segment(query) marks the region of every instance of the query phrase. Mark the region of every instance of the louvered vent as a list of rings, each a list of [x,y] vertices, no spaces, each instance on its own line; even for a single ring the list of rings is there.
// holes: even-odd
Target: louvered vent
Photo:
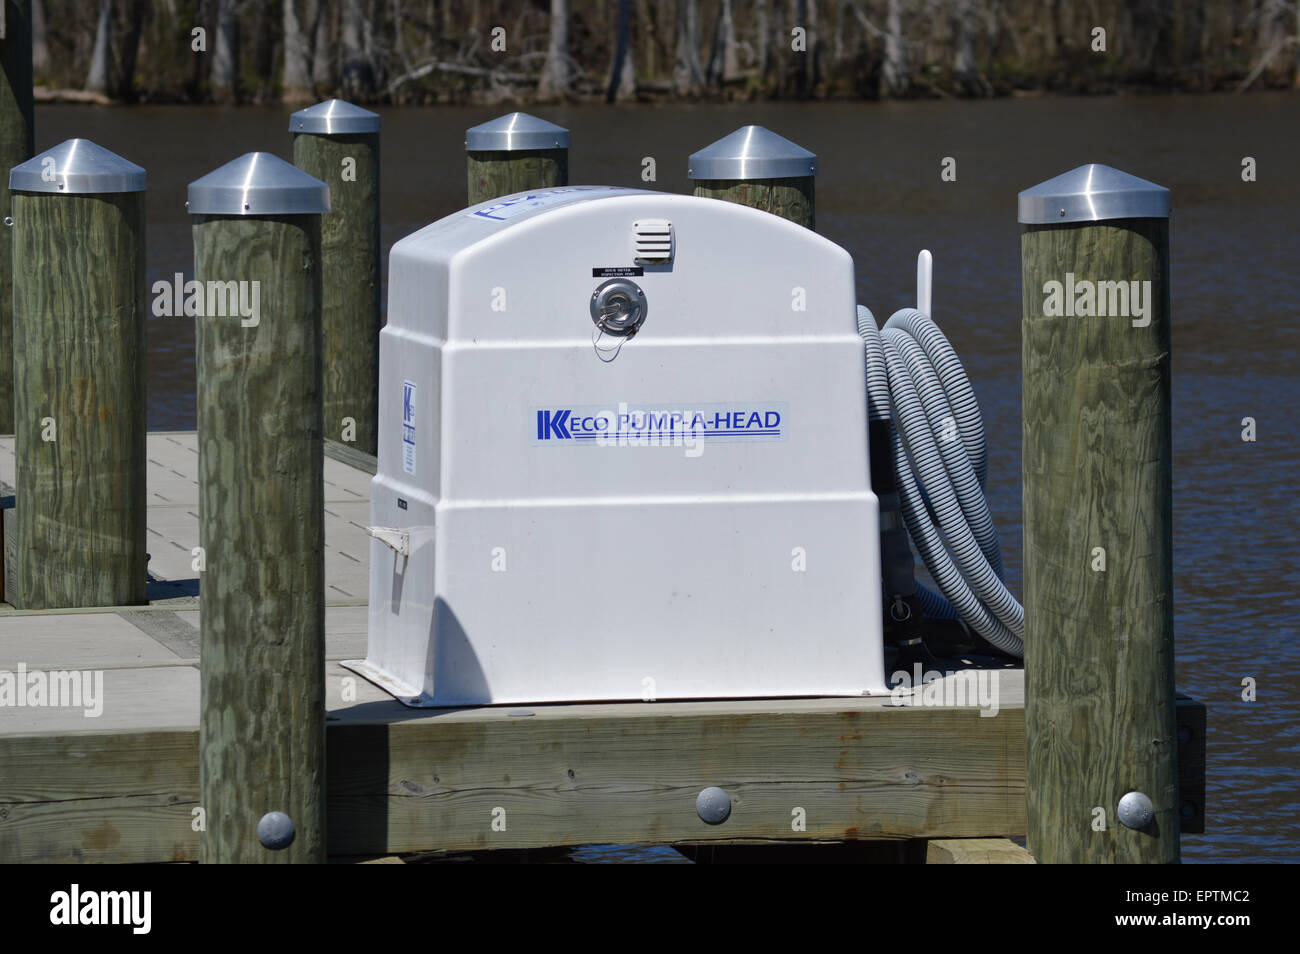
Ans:
[[[634,252],[634,260],[637,265],[657,265],[671,263],[674,252],[674,239],[672,223],[667,220],[649,219],[633,222]]]

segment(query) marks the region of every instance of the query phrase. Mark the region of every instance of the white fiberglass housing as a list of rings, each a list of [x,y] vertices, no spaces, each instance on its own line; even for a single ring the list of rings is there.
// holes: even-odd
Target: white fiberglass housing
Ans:
[[[850,255],[821,236],[772,215],[716,200],[604,187],[569,187],[513,196],[455,213],[399,241],[391,252],[388,321],[381,334],[379,469],[372,485],[368,655],[349,665],[411,705],[864,694],[884,691],[877,505],[868,476],[863,342],[856,332],[854,270]],[[597,331],[592,295],[617,280],[600,298],[614,332],[641,323],[631,338]]]

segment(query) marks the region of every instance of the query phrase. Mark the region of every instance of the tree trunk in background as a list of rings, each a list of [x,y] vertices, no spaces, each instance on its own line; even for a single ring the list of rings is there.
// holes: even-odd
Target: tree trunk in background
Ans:
[[[807,46],[804,65],[805,88],[810,95],[814,92],[820,77],[819,61],[821,40],[819,25],[818,0],[805,0],[806,12]]]
[[[654,77],[657,72],[658,57],[656,48],[659,42],[659,33],[656,17],[657,7],[651,5],[649,0],[637,0],[637,35],[642,44],[641,63],[648,77]]]
[[[398,67],[402,73],[409,72],[411,67],[405,44],[404,32],[405,26],[401,0],[392,0],[393,18],[393,34],[394,54]]]
[[[703,83],[703,73],[699,56],[699,15],[698,0],[678,0],[677,15],[677,41],[673,82],[673,88],[676,95],[697,96]]]
[[[327,0],[312,0],[311,6],[312,38],[312,81],[317,96],[332,94],[334,87],[334,59],[330,42],[330,16]]]
[[[737,51],[736,38],[732,5],[732,0],[721,0],[715,30],[713,47],[706,71],[706,79],[710,86],[719,87],[735,78],[738,73]]]
[[[355,100],[368,100],[373,88],[373,75],[366,49],[366,38],[367,30],[365,13],[362,0],[344,0],[340,32],[341,36],[342,62],[340,81],[344,98]]]
[[[384,28],[384,16],[385,4],[384,0],[370,0],[370,14],[366,21],[366,29],[364,35],[364,49],[370,69],[370,87],[373,100],[373,93],[385,86],[387,74],[384,57],[380,49]]]
[[[953,66],[954,78],[961,92],[970,96],[987,96],[990,90],[980,73],[975,53],[974,40],[978,26],[977,19],[976,0],[956,0],[952,14],[952,29],[954,36],[954,61]]]
[[[756,7],[756,56],[758,73],[761,80],[766,81],[770,74],[771,69],[770,28],[770,13],[769,6],[770,0],[757,0]]]
[[[282,98],[284,102],[293,104],[308,103],[314,98],[312,93],[307,40],[303,33],[302,26],[297,14],[298,0],[283,0],[284,65],[282,79]]]
[[[1294,68],[1292,86],[1293,89],[1300,90],[1300,0],[1297,0],[1296,6],[1295,27]]]
[[[275,32],[270,0],[256,0],[253,16],[253,26],[255,39],[253,65],[257,83],[255,102],[265,102],[271,98],[275,72],[278,38]]]
[[[612,62],[606,96],[606,102],[618,102],[634,101],[637,95],[636,78],[630,34],[631,0],[618,0],[618,16],[616,25],[615,54]]]
[[[569,90],[568,5],[567,0],[551,0],[551,10],[549,40],[547,52],[537,90],[539,99],[552,101],[563,98]]]
[[[880,94],[882,98],[900,97],[906,94],[909,84],[905,45],[902,31],[901,0],[887,0],[884,52],[880,84]]]
[[[117,79],[115,94],[117,98],[132,102],[136,97],[134,81],[140,46],[140,40],[144,30],[150,0],[129,0],[127,29],[120,39],[120,71]]]
[[[1059,13],[1059,0],[1044,0],[1041,21],[1043,40],[1042,49],[1050,72],[1058,53]]]
[[[113,0],[101,0],[93,50],[90,66],[84,86],[85,90],[94,92],[107,93],[110,87],[110,51],[113,17]]]
[[[235,0],[217,0],[215,37],[212,38],[213,48],[211,72],[209,81],[213,99],[218,102],[231,103],[237,101],[238,25],[233,6]]]
[[[46,20],[44,6],[44,0],[33,0],[32,7],[33,55],[33,68],[39,79],[49,66],[49,55]]]

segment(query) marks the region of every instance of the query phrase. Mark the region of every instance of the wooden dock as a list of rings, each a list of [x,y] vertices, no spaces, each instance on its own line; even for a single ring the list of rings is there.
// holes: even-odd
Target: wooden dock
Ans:
[[[1021,836],[1025,829],[1025,728],[1021,669],[998,671],[998,714],[989,717],[973,705],[902,705],[889,697],[635,703],[412,710],[340,666],[338,661],[366,655],[368,473],[361,455],[350,466],[334,454],[325,461],[328,727],[328,843],[331,856],[374,856],[440,850],[513,849],[586,844],[768,844]],[[103,671],[103,714],[88,718],[81,708],[0,706],[0,862],[64,861],[151,862],[198,859],[199,599],[190,550],[197,542],[197,453],[194,433],[151,433],[148,442],[149,606],[24,612],[0,605],[0,669]],[[707,786],[721,786],[732,799],[731,817],[708,825],[696,814],[696,795]],[[1194,732],[1179,749],[1191,798],[1204,763],[1203,732]],[[12,488],[14,465],[12,438],[0,439],[0,480]],[[1179,709],[1181,722],[1203,720],[1204,709],[1190,702]]]

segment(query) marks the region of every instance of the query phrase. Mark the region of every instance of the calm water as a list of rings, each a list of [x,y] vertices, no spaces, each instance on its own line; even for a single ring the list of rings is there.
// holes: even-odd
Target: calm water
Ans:
[[[1300,221],[1300,97],[1265,94],[1243,97],[1008,100],[982,103],[834,104],[536,110],[572,130],[571,182],[641,186],[642,157],[655,157],[661,191],[685,192],[687,155],[745,123],[763,124],[819,154],[818,230],[854,253],[860,298],[880,319],[914,300],[915,252],[928,246],[935,257],[934,313],[963,359],[983,406],[992,451],[989,490],[1013,592],[1020,592],[1020,286],[1016,192],[1088,161],[1108,163],[1173,189],[1172,246],[1177,687],[1209,705],[1207,834],[1183,838],[1186,860],[1300,860],[1300,699],[1296,541],[1300,528],[1296,503],[1299,303],[1293,293],[1296,221]],[[45,107],[37,111],[38,151],[74,136],[88,137],[149,169],[149,281],[192,270],[192,244],[184,203],[186,183],[246,151],[263,150],[291,158],[286,111],[279,109]],[[503,111],[443,108],[383,111],[383,246],[462,206],[466,195],[462,131]],[[193,322],[150,318],[150,428],[194,427]],[[1240,421],[1246,415],[1257,419],[1258,442],[1242,443]],[[1242,157],[1256,158],[1259,182],[1241,182]],[[940,161],[956,158],[957,182],[940,182]],[[1258,701],[1240,700],[1245,676],[1258,681]]]

